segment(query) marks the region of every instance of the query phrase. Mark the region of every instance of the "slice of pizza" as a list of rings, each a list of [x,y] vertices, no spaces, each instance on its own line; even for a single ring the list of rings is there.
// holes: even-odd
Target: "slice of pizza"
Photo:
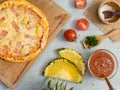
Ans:
[[[0,4],[0,58],[4,60],[6,60],[12,62],[24,62],[32,60],[39,55],[40,52],[42,51],[46,44],[48,36],[49,28],[49,24],[45,15],[42,11],[27,1],[25,0],[8,0],[1,3]]]

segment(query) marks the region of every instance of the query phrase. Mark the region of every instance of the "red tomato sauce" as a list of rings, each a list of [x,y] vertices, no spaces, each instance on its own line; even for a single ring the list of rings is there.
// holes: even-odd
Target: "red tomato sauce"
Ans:
[[[90,68],[91,71],[94,76],[100,78],[104,78],[110,76],[114,70],[114,67],[115,65],[113,57],[108,53],[104,51],[96,51],[92,56],[89,64]]]

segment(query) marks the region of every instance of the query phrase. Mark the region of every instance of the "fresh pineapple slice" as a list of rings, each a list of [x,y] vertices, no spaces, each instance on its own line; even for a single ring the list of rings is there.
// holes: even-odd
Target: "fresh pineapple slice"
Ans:
[[[14,41],[17,41],[22,40],[23,36],[25,36],[21,33],[19,34],[18,34],[14,37]]]
[[[78,83],[82,82],[82,76],[79,72],[79,71],[75,65],[75,64],[71,62],[71,61],[64,58],[58,58],[53,61],[51,62],[50,63],[45,69],[43,75],[47,77],[50,77],[59,79],[66,80]]]
[[[4,29],[5,28],[7,27],[5,22],[1,22],[3,23],[0,23],[0,28]]]
[[[27,25],[28,23],[29,18],[28,17],[24,17],[22,23],[22,24]]]
[[[41,33],[41,29],[43,28],[37,27],[36,30],[36,34],[39,36]]]
[[[20,49],[20,53],[23,54],[28,54],[29,52],[29,45],[27,45],[25,46]]]
[[[14,42],[13,40],[10,44],[11,49],[12,48],[15,48],[16,44],[15,40]]]
[[[83,76],[84,76],[86,69],[85,61],[83,59],[80,53],[75,50],[68,48],[62,48],[57,50],[60,56],[61,57],[65,58],[73,62],[81,72]]]

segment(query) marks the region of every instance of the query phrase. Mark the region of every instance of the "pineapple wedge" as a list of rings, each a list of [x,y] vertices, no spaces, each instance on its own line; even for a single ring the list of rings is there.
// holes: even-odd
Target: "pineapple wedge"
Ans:
[[[43,75],[47,77],[50,77],[59,79],[66,80],[78,83],[81,83],[82,79],[82,75],[80,74],[78,69],[72,61],[71,63],[71,61],[64,58],[58,58],[54,60],[48,64],[44,71]]]
[[[22,24],[27,25],[28,23],[29,18],[28,17],[24,17],[22,23]]]
[[[36,29],[36,33],[39,37],[41,33],[41,31],[42,28],[41,27],[37,27]]]
[[[59,56],[67,59],[73,62],[77,67],[82,74],[84,76],[86,69],[85,61],[83,59],[80,53],[75,50],[68,48],[62,48],[57,50],[59,54]]]

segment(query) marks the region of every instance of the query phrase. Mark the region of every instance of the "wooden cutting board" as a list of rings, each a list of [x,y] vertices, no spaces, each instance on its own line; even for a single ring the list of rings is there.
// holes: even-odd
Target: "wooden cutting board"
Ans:
[[[59,32],[69,19],[70,17],[71,16],[67,13],[55,3],[51,0],[28,0],[32,3],[42,10],[43,10],[43,11],[46,15],[48,19],[50,26],[49,38],[48,39],[47,45],[46,48],[52,40]],[[0,61],[0,81],[2,81],[6,86],[10,88],[14,88],[17,84],[22,78],[29,69],[37,59],[29,62],[23,63],[14,63],[8,62],[1,60]],[[0,0],[0,1],[4,1],[2,0]]]

